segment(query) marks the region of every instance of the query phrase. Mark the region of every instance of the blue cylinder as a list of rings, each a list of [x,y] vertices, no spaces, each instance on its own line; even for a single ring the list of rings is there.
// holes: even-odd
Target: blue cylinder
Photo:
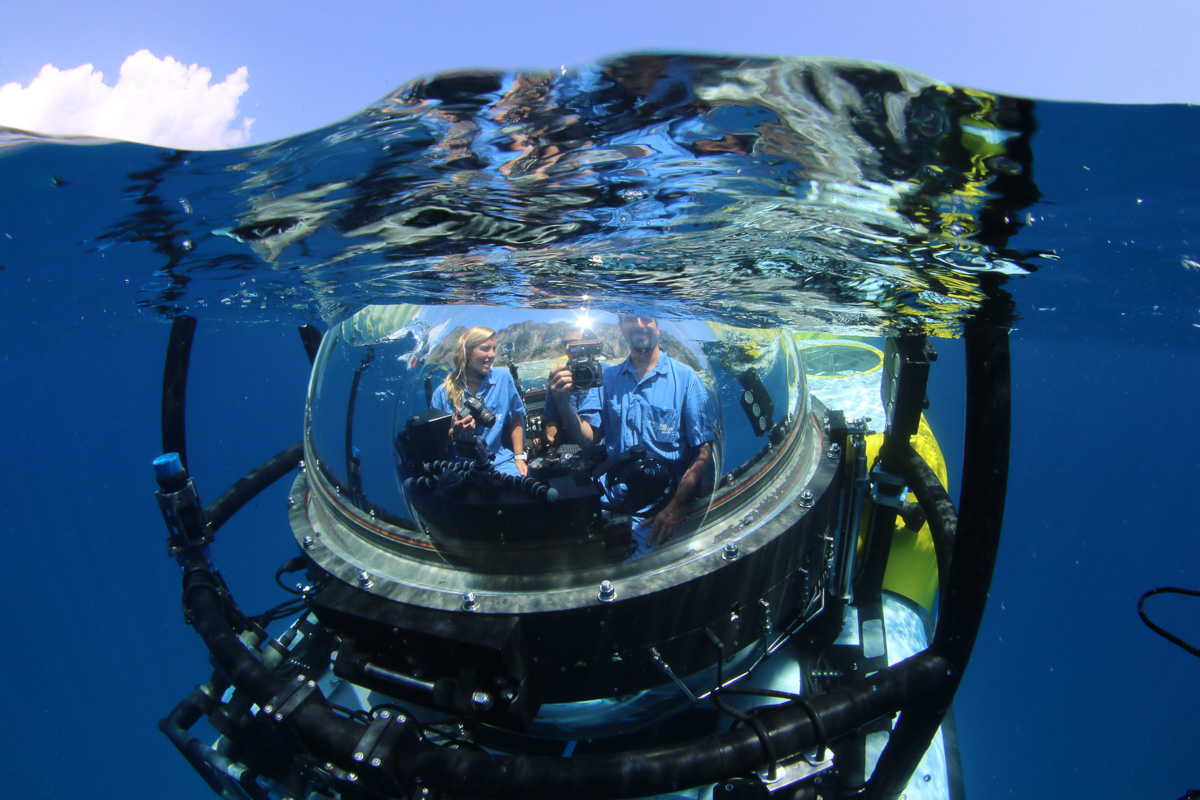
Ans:
[[[177,491],[186,481],[187,475],[179,454],[175,452],[170,452],[153,459],[153,465],[157,482],[161,489],[165,491]]]

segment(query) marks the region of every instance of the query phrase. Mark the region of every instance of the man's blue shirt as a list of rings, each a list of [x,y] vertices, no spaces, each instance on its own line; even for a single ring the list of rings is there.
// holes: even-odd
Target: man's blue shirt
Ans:
[[[628,450],[638,443],[671,464],[676,479],[680,479],[703,443],[715,441],[715,419],[708,394],[696,372],[660,350],[656,365],[640,381],[630,360],[604,369],[604,385],[598,389],[598,408],[579,407],[581,418],[599,417],[609,457]]]
[[[504,447],[503,440],[504,433],[512,424],[514,418],[524,418],[524,407],[511,375],[505,370],[492,369],[483,377],[476,395],[496,417],[496,423],[489,429],[476,425],[476,433],[482,435],[489,451],[492,455],[492,465],[499,471],[514,475],[518,474],[512,451]],[[431,407],[452,413],[456,413],[449,400],[443,383],[434,391],[431,401]],[[471,394],[464,386],[464,394]]]

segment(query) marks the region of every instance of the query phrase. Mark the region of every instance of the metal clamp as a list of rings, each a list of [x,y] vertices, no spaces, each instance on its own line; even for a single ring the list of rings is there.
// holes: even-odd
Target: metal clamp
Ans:
[[[275,723],[282,723],[318,688],[315,681],[307,678],[303,673],[296,677],[295,682],[277,693],[268,704],[263,706],[263,711],[270,716]]]
[[[401,712],[384,709],[379,711],[356,746],[352,756],[355,761],[377,769],[383,766],[389,757],[394,746],[408,726],[408,717]]]

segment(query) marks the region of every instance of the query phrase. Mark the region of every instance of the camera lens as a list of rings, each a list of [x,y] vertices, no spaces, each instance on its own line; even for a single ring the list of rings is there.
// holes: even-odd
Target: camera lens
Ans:
[[[477,425],[482,427],[489,428],[496,422],[496,418],[495,414],[485,407],[479,398],[472,396],[464,397],[463,406],[474,419]]]

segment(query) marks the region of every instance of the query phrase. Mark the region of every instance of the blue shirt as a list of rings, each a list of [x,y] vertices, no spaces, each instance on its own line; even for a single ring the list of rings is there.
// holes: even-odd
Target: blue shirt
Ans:
[[[492,465],[499,471],[514,475],[518,474],[512,451],[503,446],[503,436],[515,419],[524,420],[524,406],[511,376],[507,370],[493,368],[483,378],[475,395],[496,417],[496,422],[489,428],[476,425],[475,432],[482,436],[492,457]],[[457,413],[447,397],[444,382],[434,391],[431,401],[431,407],[448,412]],[[471,395],[469,391],[464,387],[464,395]]]
[[[697,373],[660,350],[656,365],[639,381],[634,367],[628,359],[619,365],[604,368],[604,385],[598,389],[599,408],[580,407],[580,416],[588,420],[587,413],[598,414],[609,457],[628,450],[635,445],[641,444],[670,464],[676,479],[681,479],[702,444],[715,441],[715,418],[708,395]]]
[[[586,390],[574,389],[570,392],[569,399],[570,407],[583,419],[593,426],[599,426],[599,413],[600,401],[598,393],[600,387],[595,387]],[[562,415],[558,408],[556,399],[552,391],[547,391],[546,402],[543,411],[543,421],[562,424]]]

